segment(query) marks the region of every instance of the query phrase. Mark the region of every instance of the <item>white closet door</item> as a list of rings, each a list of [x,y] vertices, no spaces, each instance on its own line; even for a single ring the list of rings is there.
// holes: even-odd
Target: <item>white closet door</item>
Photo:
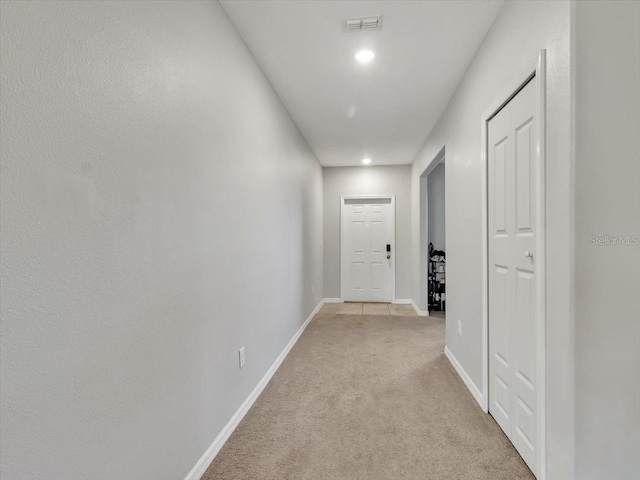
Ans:
[[[489,410],[535,475],[537,466],[537,391],[536,366],[537,362],[536,259],[536,203],[534,183],[536,176],[536,135],[534,114],[536,110],[536,79],[534,77],[488,124],[488,146],[489,294]]]

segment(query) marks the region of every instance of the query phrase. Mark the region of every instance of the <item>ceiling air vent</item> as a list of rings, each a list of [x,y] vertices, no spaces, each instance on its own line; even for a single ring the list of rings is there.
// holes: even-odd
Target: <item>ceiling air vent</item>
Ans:
[[[376,15],[374,16],[360,17],[356,17],[348,18],[343,20],[343,30],[346,32],[355,32],[375,30],[379,30],[382,25],[382,15]]]

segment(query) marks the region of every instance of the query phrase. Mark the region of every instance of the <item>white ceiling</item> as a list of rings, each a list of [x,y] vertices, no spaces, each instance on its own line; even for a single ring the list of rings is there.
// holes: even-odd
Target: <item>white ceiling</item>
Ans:
[[[324,167],[362,165],[361,158],[370,157],[373,165],[410,164],[443,110],[503,4],[503,0],[387,1],[221,0],[222,5]],[[343,18],[383,14],[382,30],[346,34],[342,29]],[[362,66],[353,56],[360,49],[371,49],[377,55],[371,63]]]

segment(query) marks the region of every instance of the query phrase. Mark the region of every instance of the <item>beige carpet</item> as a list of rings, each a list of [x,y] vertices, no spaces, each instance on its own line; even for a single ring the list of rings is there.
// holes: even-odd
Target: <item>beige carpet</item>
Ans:
[[[344,315],[321,313],[314,319],[255,404],[225,445],[204,476],[204,480],[223,479],[363,479],[492,479],[530,479],[534,477],[491,417],[483,413],[443,354],[444,320],[423,317]]]

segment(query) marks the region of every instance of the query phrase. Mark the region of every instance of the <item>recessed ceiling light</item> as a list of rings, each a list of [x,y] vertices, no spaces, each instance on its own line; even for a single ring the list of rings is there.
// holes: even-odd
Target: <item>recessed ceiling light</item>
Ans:
[[[362,158],[362,163],[366,165],[370,164],[371,163],[371,159],[369,158],[364,158],[363,160]]]
[[[362,50],[358,52],[357,52],[355,56],[355,57],[359,62],[364,63],[368,63],[373,59],[375,55],[372,51],[368,50]]]

